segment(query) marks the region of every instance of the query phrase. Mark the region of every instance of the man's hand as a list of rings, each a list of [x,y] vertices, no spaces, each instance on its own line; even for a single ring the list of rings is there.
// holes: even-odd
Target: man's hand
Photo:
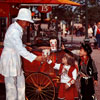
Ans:
[[[63,51],[65,48],[64,44],[63,43],[61,47]]]
[[[42,62],[46,61],[46,58],[43,56],[37,56],[35,60]]]
[[[31,43],[24,43],[28,46],[31,46]]]
[[[27,45],[26,49],[31,52],[32,50],[32,48],[28,46]]]

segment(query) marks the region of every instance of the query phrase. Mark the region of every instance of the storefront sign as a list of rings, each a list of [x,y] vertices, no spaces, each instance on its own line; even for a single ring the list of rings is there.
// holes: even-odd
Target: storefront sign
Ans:
[[[52,7],[51,6],[47,6],[43,5],[44,6],[39,6],[38,9],[39,12],[44,13],[48,13],[48,12],[52,11]]]

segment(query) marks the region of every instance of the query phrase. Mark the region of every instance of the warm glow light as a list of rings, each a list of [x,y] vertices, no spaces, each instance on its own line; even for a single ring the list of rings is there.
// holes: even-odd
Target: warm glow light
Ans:
[[[60,2],[66,4],[75,5],[76,6],[80,6],[80,4],[69,0],[57,0]]]

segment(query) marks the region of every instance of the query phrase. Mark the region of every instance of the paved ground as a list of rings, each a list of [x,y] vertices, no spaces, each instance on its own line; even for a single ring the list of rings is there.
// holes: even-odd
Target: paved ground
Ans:
[[[98,74],[98,78],[99,82],[98,80],[98,85],[99,86],[95,87],[96,91],[96,95],[98,99],[99,100],[100,100],[100,67],[99,69],[100,65],[100,50],[95,50],[97,49],[93,50],[92,56],[95,61],[96,67],[97,65]]]
[[[99,86],[95,87],[96,91],[96,96],[98,99],[99,100],[100,100],[100,67],[99,69],[100,65],[100,60],[99,62],[100,58],[100,50],[96,49],[93,49],[93,51],[92,56],[96,64],[98,72],[98,78],[99,76],[98,80],[99,78],[98,85]],[[4,84],[0,84],[0,100],[5,100],[5,89]],[[84,41],[84,37],[78,37],[74,36],[73,39],[73,43],[79,43]],[[68,42],[72,41],[72,37],[70,36],[68,36],[64,39],[67,39]],[[93,43],[94,41],[93,37],[92,39],[91,37],[90,42]]]

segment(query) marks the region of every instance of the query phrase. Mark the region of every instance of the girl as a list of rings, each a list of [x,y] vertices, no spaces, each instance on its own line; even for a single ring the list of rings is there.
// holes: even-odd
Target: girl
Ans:
[[[77,77],[78,69],[75,64],[75,59],[69,54],[65,54],[62,59],[62,63],[60,64],[55,63],[54,68],[55,69],[59,70],[60,80],[60,85],[58,95],[58,99],[61,100],[75,100],[73,99],[78,98],[78,93],[76,88],[75,83]]]

